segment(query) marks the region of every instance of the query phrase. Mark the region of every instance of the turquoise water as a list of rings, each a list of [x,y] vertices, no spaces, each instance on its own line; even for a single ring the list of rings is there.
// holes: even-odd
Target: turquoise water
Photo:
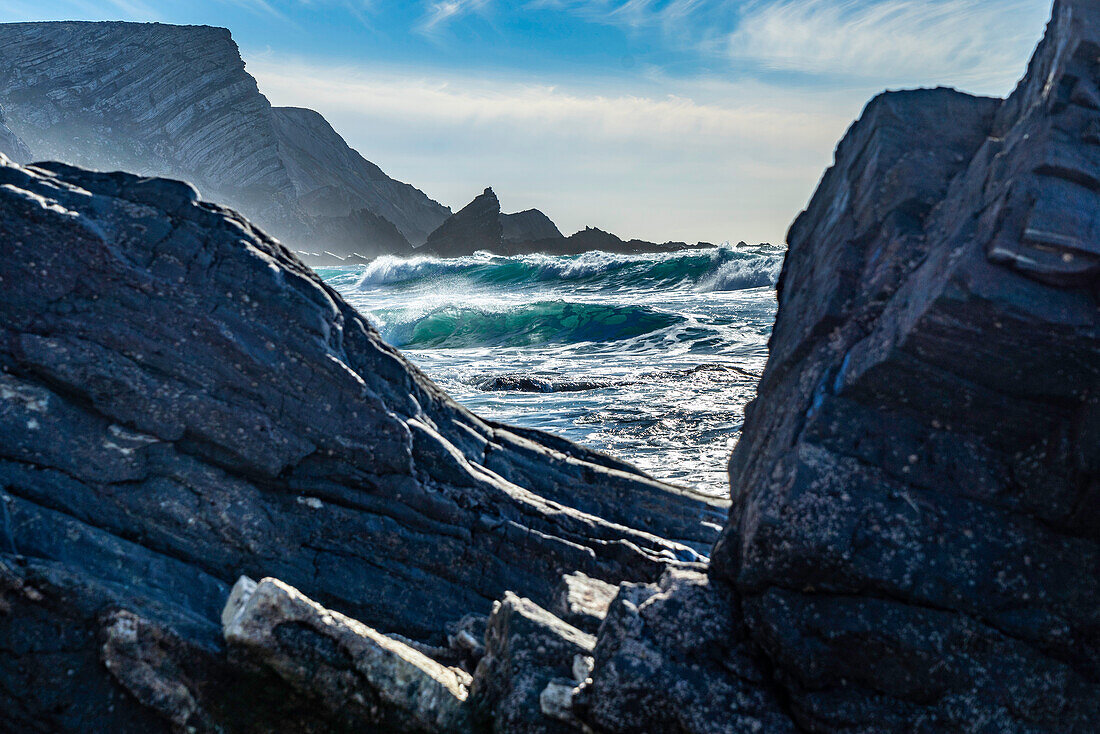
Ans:
[[[658,478],[718,496],[728,495],[725,465],[767,357],[767,341],[776,310],[774,287],[784,250],[772,247],[727,248],[663,255],[626,256],[597,253],[564,257],[543,256],[501,257],[484,254],[450,260],[382,257],[365,266],[317,269],[321,276],[370,319],[384,336],[462,403],[487,418],[550,431],[631,462]]]

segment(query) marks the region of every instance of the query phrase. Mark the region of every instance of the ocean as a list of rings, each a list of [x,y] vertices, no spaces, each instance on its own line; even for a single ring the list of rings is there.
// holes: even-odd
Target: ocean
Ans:
[[[633,463],[654,477],[717,497],[729,496],[725,466],[767,358],[767,342],[776,312],[775,284],[785,250],[766,245],[717,248],[656,255],[625,256],[596,252],[575,256],[496,256],[485,253],[454,259],[381,257],[363,266],[317,268],[319,275],[373,322],[381,334],[465,406],[489,419],[548,431]]]

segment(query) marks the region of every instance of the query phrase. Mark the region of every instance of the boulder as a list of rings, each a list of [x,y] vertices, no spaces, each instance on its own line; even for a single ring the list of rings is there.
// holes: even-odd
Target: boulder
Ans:
[[[796,731],[783,708],[783,701],[769,681],[768,668],[753,656],[736,606],[730,600],[731,592],[699,572],[670,572],[656,584],[622,584],[601,628],[594,654],[594,668],[574,700],[575,716],[598,732],[679,732],[685,734],[732,734],[740,732],[765,732],[773,734]]]
[[[730,466],[734,506],[711,568],[711,575],[735,587],[751,638],[764,654],[797,724],[806,730],[1089,731],[1100,712],[1100,464],[1097,460],[1100,374],[1100,267],[1097,232],[1100,107],[1100,7],[1090,2],[1058,0],[1048,32],[1017,91],[1004,103],[941,89],[887,94],[873,101],[845,138],[811,203],[791,228],[770,358]]]
[[[224,636],[234,664],[267,668],[329,712],[334,720],[345,720],[349,726],[367,726],[394,732],[465,732],[471,730],[470,712],[466,704],[470,679],[464,672],[443,666],[409,646],[385,636],[355,620],[326,609],[275,578],[255,582],[243,577],[235,587],[223,615]]]
[[[377,335],[368,323],[283,247],[232,211],[202,201],[188,184],[121,173],[96,173],[54,163],[24,169],[0,157],[0,287],[0,559],[13,580],[0,621],[0,707],[15,721],[57,730],[151,731],[177,725],[186,704],[150,709],[143,702],[173,698],[133,694],[150,686],[118,681],[100,661],[105,609],[131,613],[178,651],[178,679],[217,725],[233,731],[247,702],[277,698],[264,712],[301,728],[336,726],[282,687],[226,669],[218,619],[235,578],[276,576],[331,610],[426,646],[444,645],[450,623],[487,610],[508,589],[549,607],[562,574],[578,570],[609,583],[654,580],[669,566],[695,567],[705,556],[726,508],[646,477],[627,465],[547,434],[485,422],[459,406]]]
[[[496,732],[512,734],[544,734],[578,731],[579,727],[572,714],[573,691],[589,672],[595,638],[571,626],[529,600],[521,598],[509,592],[493,608],[486,635],[486,651],[477,668],[472,685],[471,700]]]
[[[568,623],[591,634],[596,634],[608,610],[618,591],[617,587],[600,580],[591,578],[579,571],[563,575],[557,593],[553,610],[555,614]]]

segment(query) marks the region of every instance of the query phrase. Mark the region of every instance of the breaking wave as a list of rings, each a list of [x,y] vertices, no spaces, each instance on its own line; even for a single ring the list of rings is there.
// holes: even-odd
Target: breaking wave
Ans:
[[[573,344],[590,342],[605,343],[630,339],[666,329],[684,322],[683,317],[644,306],[554,301],[519,305],[493,309],[447,304],[422,312],[403,310],[375,312],[374,317],[384,338],[395,346],[407,348],[458,348],[500,346],[514,347],[553,343]]]
[[[655,255],[619,255],[601,252],[592,252],[570,257],[535,255],[505,257],[482,253],[467,257],[444,259],[423,256],[410,258],[387,256],[379,257],[358,271],[355,287],[362,291],[381,288],[413,288],[451,283],[456,286],[512,287],[539,286],[559,282],[581,287],[664,289],[694,289],[704,291],[725,291],[774,286],[782,263],[782,252],[776,248],[742,248],[722,247]]]

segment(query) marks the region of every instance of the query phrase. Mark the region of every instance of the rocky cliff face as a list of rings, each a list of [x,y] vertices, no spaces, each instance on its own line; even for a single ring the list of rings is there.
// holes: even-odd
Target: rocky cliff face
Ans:
[[[770,360],[729,469],[735,505],[711,574],[736,586],[750,637],[768,659],[798,725],[808,730],[1089,731],[1100,711],[1100,540],[1100,466],[1097,462],[1100,373],[1100,238],[1097,231],[1100,109],[1100,8],[1089,2],[1058,2],[1049,32],[1015,94],[1004,103],[941,90],[887,94],[875,100],[848,133],[808,209],[791,228]]]
[[[448,209],[430,199],[413,186],[392,179],[350,147],[346,143],[320,114],[312,110],[299,108],[273,108],[275,128],[282,159],[295,186],[301,206],[307,214],[316,217],[341,217],[363,210],[389,222],[413,245],[420,245],[451,214]],[[382,249],[381,252],[400,252],[396,249]]]
[[[412,187],[392,180],[352,150],[315,112],[293,109],[273,110],[248,73],[227,29],[156,24],[59,22],[0,24],[0,101],[8,107],[10,125],[38,159],[52,159],[104,170],[120,169],[193,181],[205,198],[232,205],[289,243],[311,250],[331,249],[319,244],[315,218],[345,217],[363,209],[392,222],[408,240],[419,242],[447,216],[447,210]],[[378,247],[367,232],[354,245],[359,250]]]
[[[6,116],[2,107],[0,107],[0,153],[17,162],[28,162],[30,157],[30,152],[25,145],[6,125]]]

